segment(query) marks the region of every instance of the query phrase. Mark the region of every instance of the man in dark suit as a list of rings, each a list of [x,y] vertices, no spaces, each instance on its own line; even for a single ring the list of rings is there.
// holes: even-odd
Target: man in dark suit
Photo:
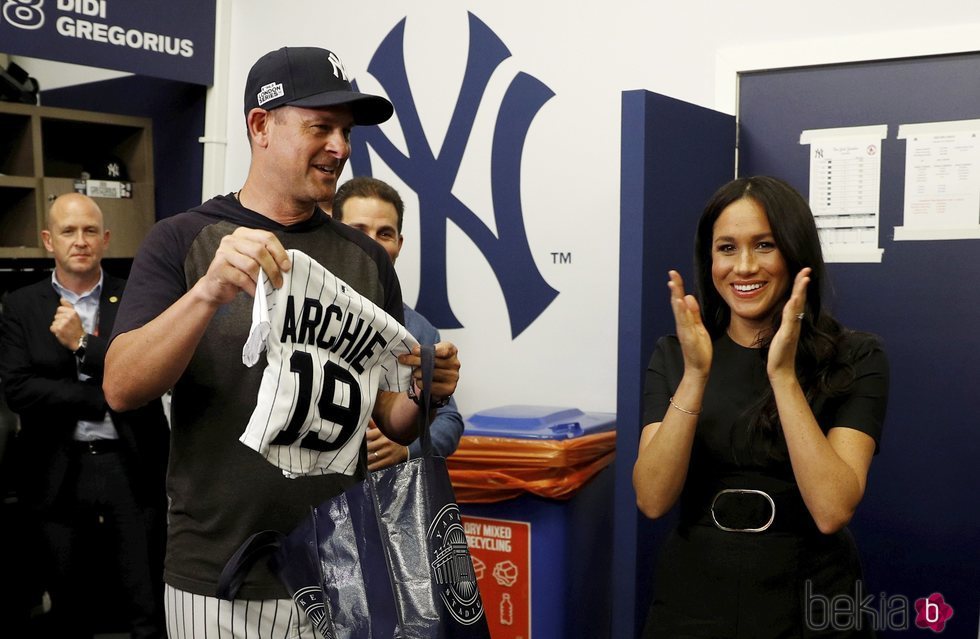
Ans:
[[[164,483],[169,437],[166,420],[159,400],[129,414],[109,411],[101,388],[106,347],[126,281],[102,272],[101,260],[110,238],[97,203],[87,196],[73,193],[60,196],[51,205],[46,228],[41,233],[45,248],[55,257],[53,276],[9,294],[5,302],[0,337],[0,372],[7,403],[20,416],[20,429],[12,455],[18,496],[36,519],[47,554],[39,560],[51,602],[51,635],[61,637],[91,636],[94,607],[122,609],[119,616],[128,619],[133,637],[162,637],[162,549],[165,503]],[[122,600],[107,600],[111,594],[90,591],[99,578],[92,570],[116,573]],[[111,550],[103,556],[92,556],[97,546]],[[94,538],[107,543],[93,545]]]

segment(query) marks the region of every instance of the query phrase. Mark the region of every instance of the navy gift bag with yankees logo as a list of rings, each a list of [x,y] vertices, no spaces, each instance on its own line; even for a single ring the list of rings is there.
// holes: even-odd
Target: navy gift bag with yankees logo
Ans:
[[[226,567],[221,596],[234,595],[236,576],[271,546],[278,546],[270,562],[295,600],[326,639],[490,639],[490,635],[459,512],[444,459],[433,455],[428,430],[428,393],[423,393],[422,456],[366,475],[366,479],[312,510],[311,515],[286,537],[270,532],[257,534],[244,545]],[[432,346],[423,346],[423,386],[431,386]]]

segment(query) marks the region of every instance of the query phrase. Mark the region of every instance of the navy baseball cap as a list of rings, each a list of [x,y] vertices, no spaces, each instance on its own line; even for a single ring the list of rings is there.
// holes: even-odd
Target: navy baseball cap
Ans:
[[[263,55],[250,69],[246,82],[244,101],[244,109],[246,116],[253,107],[269,110],[286,105],[311,108],[349,105],[356,125],[370,125],[382,123],[393,115],[393,105],[384,97],[361,93],[353,90],[342,62],[336,54],[325,49],[313,47],[284,47]]]

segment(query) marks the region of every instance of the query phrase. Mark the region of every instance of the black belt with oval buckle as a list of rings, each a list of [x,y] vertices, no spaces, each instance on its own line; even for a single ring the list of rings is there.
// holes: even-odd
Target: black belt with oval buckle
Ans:
[[[711,520],[718,529],[729,532],[759,533],[768,530],[772,525],[776,516],[776,504],[772,497],[765,491],[756,489],[738,489],[731,488],[721,490],[715,494],[710,507]]]
[[[712,486],[701,486],[685,496],[681,504],[680,523],[681,528],[693,525],[708,526],[724,532],[758,534],[775,534],[784,533],[807,535],[819,532],[795,484],[781,479],[746,473],[722,477]]]

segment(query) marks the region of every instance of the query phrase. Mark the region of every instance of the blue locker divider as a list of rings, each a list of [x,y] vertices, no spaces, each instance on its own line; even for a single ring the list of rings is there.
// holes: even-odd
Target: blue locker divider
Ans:
[[[649,522],[637,511],[631,477],[642,420],[642,389],[644,372],[658,337],[674,331],[666,284],[668,269],[675,268],[691,282],[694,230],[704,204],[717,187],[734,177],[735,118],[641,89],[622,93],[619,342],[618,348],[617,435],[613,546],[613,595],[612,638],[631,639],[641,631],[649,602],[652,559],[669,527],[669,521]]]

